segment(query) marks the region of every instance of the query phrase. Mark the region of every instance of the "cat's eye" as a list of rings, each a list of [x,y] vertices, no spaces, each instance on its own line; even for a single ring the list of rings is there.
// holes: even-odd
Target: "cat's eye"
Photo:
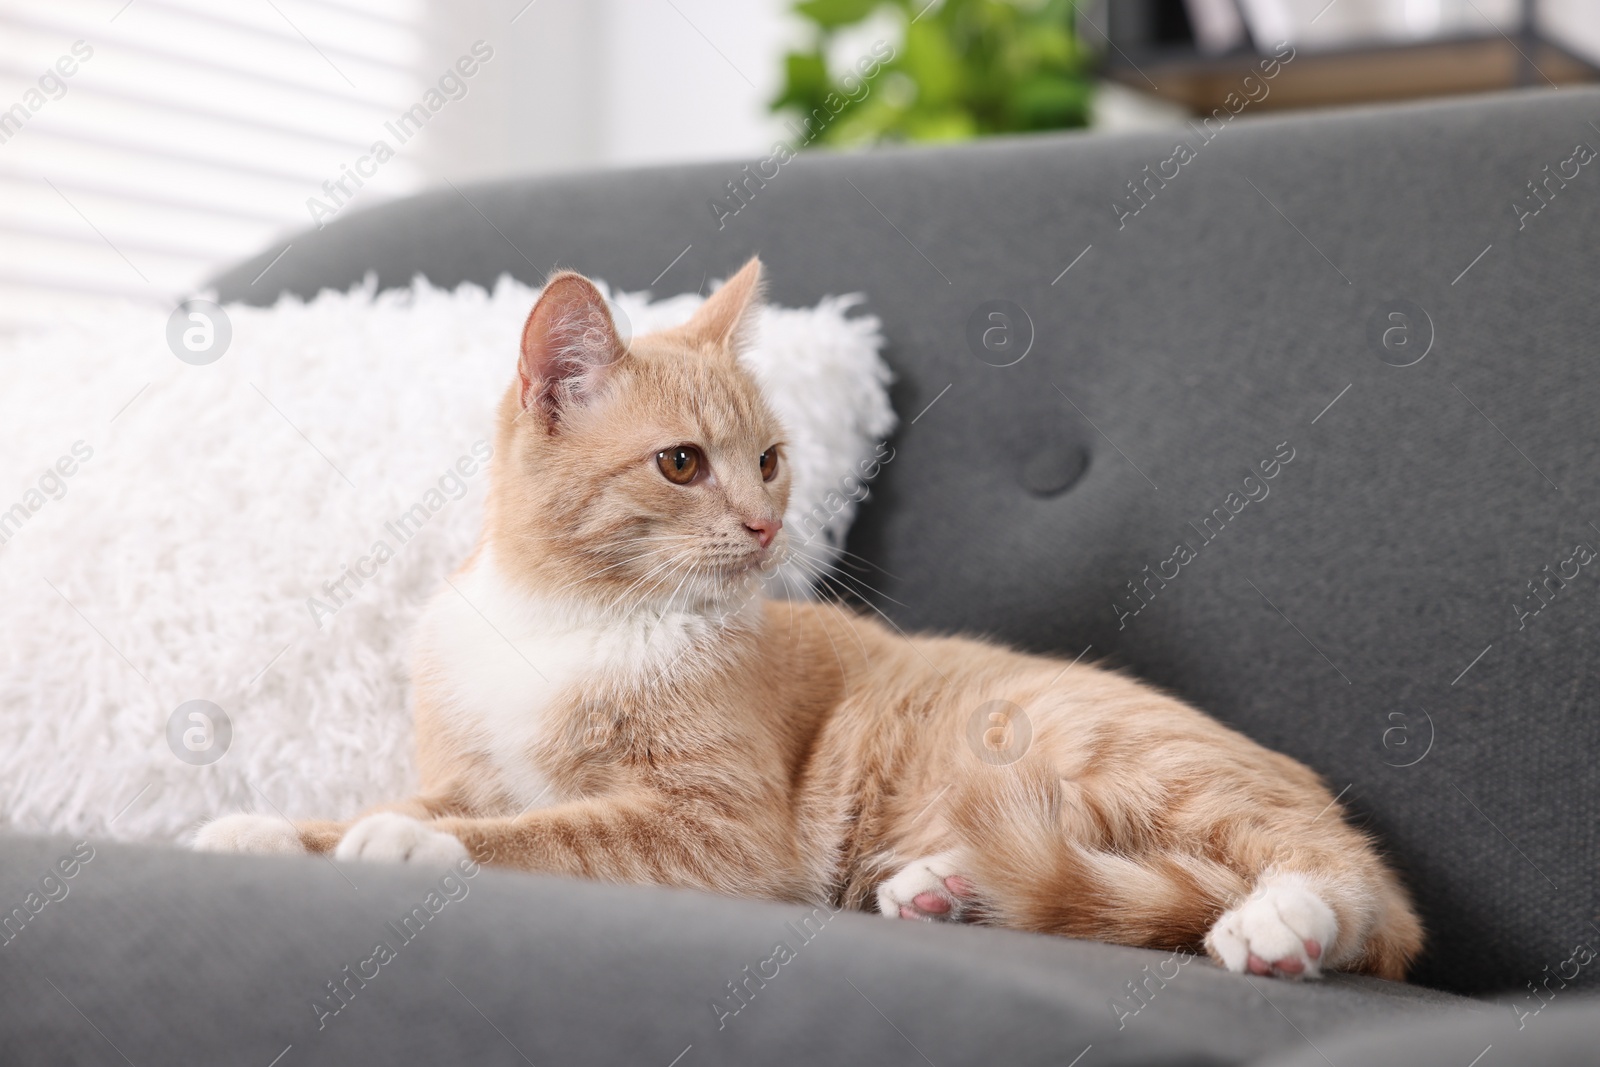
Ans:
[[[760,468],[764,481],[770,481],[775,477],[778,468],[779,454],[777,446],[773,446],[762,453],[759,458]]]
[[[657,457],[657,464],[663,475],[674,484],[685,485],[693,481],[700,472],[703,465],[703,458],[698,448],[688,445],[681,445],[661,451]]]

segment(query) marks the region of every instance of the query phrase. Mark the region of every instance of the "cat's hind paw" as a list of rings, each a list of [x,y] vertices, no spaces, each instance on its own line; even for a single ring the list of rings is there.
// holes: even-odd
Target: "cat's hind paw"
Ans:
[[[433,829],[420,820],[394,812],[380,812],[361,819],[347,831],[335,849],[334,858],[343,861],[399,862],[447,867],[470,857],[465,845],[453,835]]]
[[[1222,915],[1208,934],[1204,944],[1211,956],[1232,972],[1296,979],[1319,979],[1327,952],[1337,938],[1338,926],[1334,912],[1298,876],[1284,876],[1264,884],[1242,904]]]
[[[960,868],[952,853],[942,853],[913,861],[880,885],[877,891],[879,913],[889,918],[935,921],[961,921],[972,901],[974,892],[969,880],[959,873]]]
[[[223,816],[204,825],[196,833],[192,846],[198,851],[226,852],[252,854],[292,854],[305,852],[300,836],[293,824],[279,816],[240,813]]]

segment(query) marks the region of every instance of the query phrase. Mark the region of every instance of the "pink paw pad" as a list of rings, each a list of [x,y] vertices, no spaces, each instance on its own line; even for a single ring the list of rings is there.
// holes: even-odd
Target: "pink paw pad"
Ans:
[[[971,897],[975,892],[970,882],[965,877],[958,875],[953,875],[945,878],[943,883],[949,892],[958,897]]]
[[[1248,956],[1246,966],[1250,972],[1259,976],[1270,976],[1274,974],[1291,977],[1299,977],[1306,971],[1306,964],[1297,958],[1289,956],[1270,962],[1253,953]],[[1320,954],[1320,948],[1317,954],[1310,954],[1313,960]]]
[[[974,892],[971,881],[959,873],[961,866],[950,854],[938,854],[925,857],[908,864],[880,885],[877,890],[877,900],[879,913],[890,918],[917,919],[927,922],[966,922]]]

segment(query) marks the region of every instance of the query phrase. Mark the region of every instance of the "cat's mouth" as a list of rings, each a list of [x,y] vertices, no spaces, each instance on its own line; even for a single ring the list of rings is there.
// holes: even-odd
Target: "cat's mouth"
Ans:
[[[718,566],[719,572],[731,579],[737,579],[753,572],[768,569],[777,562],[777,558],[770,548],[766,548],[721,562]]]
[[[776,571],[784,556],[776,542],[765,547],[744,552],[724,554],[720,553],[709,562],[710,572],[728,583],[737,583],[769,576]]]

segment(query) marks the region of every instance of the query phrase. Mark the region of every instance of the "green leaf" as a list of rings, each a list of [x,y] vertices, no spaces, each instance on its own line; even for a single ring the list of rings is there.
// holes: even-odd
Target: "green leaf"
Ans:
[[[946,109],[932,112],[915,112],[908,116],[907,131],[914,140],[934,142],[962,141],[975,137],[978,132],[975,122],[970,114],[960,109]]]
[[[961,57],[942,26],[936,23],[919,22],[909,27],[899,67],[917,83],[919,100],[929,105],[940,105],[956,100],[966,75]]]
[[[1011,101],[1017,128],[1027,130],[1040,130],[1082,125],[1086,122],[1091,93],[1090,87],[1084,81],[1052,76],[1034,76],[1018,86]]]
[[[826,52],[837,28],[856,24],[879,11],[893,14],[905,29],[902,39],[893,41],[896,57],[885,65],[868,95],[839,112],[810,142],[840,145],[903,140],[951,140],[999,132],[1084,126],[1088,117],[1095,52],[1075,35],[1074,0],[943,0],[930,8],[930,0],[800,0],[794,10],[815,27],[817,44],[811,50],[785,56],[784,87],[772,107],[808,115],[824,105],[830,93],[845,95],[840,80],[850,72],[829,70]]]
[[[769,105],[775,111],[793,107],[803,111],[809,111],[820,104],[822,99],[830,89],[831,83],[824,56],[819,50],[807,53],[790,53],[784,57],[785,79],[783,87],[778,96]]]
[[[863,20],[879,5],[880,0],[799,0],[794,9],[798,14],[826,30],[854,24]]]
[[[831,145],[854,146],[869,144],[890,138],[903,122],[904,111],[879,97],[869,97],[859,103],[848,108],[825,131],[821,140]]]

